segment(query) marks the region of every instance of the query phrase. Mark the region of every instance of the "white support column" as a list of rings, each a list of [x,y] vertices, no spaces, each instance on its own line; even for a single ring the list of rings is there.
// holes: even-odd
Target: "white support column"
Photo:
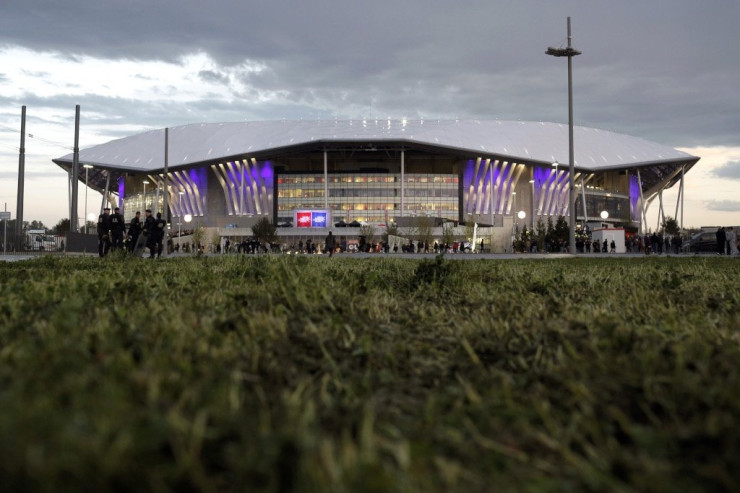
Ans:
[[[246,179],[247,165],[244,159],[242,162],[235,161],[234,163],[238,168],[240,172],[240,177],[239,210],[239,215],[244,216],[246,211],[244,206],[246,191]]]
[[[638,184],[640,200],[641,212],[642,220],[640,224],[640,232],[642,235],[645,231],[644,228],[646,224],[646,216],[645,203],[643,194],[641,177],[639,167],[637,171]]]
[[[658,193],[659,203],[658,224],[657,223],[656,231],[660,231],[661,221],[661,215],[664,222],[665,220],[665,215],[663,206],[662,195],[663,189],[661,189]]]
[[[681,209],[680,232],[682,235],[683,233],[684,208],[684,195],[685,193],[684,182],[685,166],[682,166],[681,171],[681,183],[680,187]]]
[[[99,215],[100,213],[102,216],[104,209],[106,200],[109,192],[110,180],[110,171],[105,170],[106,178],[106,182],[104,190],[102,196],[100,211]]]
[[[681,183],[679,183],[678,194],[677,193],[675,212],[673,217],[674,217],[678,223],[679,213],[679,208],[681,201],[682,188]]]
[[[584,225],[588,222],[588,218],[586,202],[585,189],[585,183],[584,179],[585,173],[581,173],[581,192],[583,208],[584,221]]]
[[[490,193],[491,197],[490,204],[491,228],[493,228],[495,224],[494,223],[495,192],[494,183],[494,169],[498,164],[498,160],[495,160],[493,165],[490,168]]]
[[[328,155],[325,149],[323,153],[324,163],[324,206],[327,211],[329,209],[328,196]]]

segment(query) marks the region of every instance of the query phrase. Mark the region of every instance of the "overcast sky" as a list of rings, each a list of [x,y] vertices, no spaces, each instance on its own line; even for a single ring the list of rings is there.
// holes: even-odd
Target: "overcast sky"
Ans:
[[[67,177],[50,159],[69,153],[73,143],[75,104],[82,105],[80,148],[150,129],[196,122],[380,117],[403,118],[470,118],[567,122],[567,62],[543,54],[547,47],[566,45],[566,16],[572,16],[573,44],[584,54],[574,59],[574,123],[634,135],[687,151],[702,158],[686,176],[685,225],[740,224],[740,72],[740,1],[698,2],[694,0],[597,2],[592,0],[550,1],[377,0],[370,2],[329,1],[159,0],[4,0],[0,13],[0,208],[5,202],[15,218],[21,105],[27,105],[27,148],[24,220],[39,219],[51,226],[67,214]],[[674,189],[664,195],[671,216],[676,205]],[[89,211],[99,207],[100,195],[91,193]],[[84,216],[84,187],[80,188],[80,217]],[[656,221],[654,205],[649,214],[650,223]]]

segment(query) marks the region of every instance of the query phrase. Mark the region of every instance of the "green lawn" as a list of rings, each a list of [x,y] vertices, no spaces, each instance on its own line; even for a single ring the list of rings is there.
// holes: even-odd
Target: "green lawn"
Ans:
[[[390,492],[395,491],[739,491],[740,483],[740,261],[722,258],[425,261],[375,258],[234,257],[163,260],[47,258],[0,264],[0,486],[1,491],[141,490]]]

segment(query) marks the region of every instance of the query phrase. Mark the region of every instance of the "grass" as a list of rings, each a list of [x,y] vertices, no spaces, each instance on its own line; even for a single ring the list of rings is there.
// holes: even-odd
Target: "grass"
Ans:
[[[0,265],[0,476],[3,491],[138,490],[393,492],[398,491],[738,491],[740,480],[740,262],[724,258],[468,261],[235,256],[163,260],[44,258]]]

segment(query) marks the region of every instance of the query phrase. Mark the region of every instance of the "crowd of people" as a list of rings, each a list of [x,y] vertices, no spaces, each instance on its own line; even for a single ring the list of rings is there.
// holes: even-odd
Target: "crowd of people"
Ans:
[[[473,251],[473,245],[465,241],[454,241],[450,243],[433,242],[409,239],[390,243],[386,241],[369,242],[362,236],[357,243],[339,242],[330,231],[322,243],[309,239],[299,241],[297,245],[285,245],[281,247],[261,242],[255,238],[238,240],[232,245],[230,238],[222,238],[222,243],[209,249],[209,253],[245,253],[252,254],[269,252],[328,253],[331,257],[335,252],[354,251],[366,253],[464,253]],[[150,258],[161,257],[167,225],[160,212],[154,218],[150,209],[145,210],[145,218],[137,211],[127,227],[119,208],[115,208],[113,214],[107,206],[98,218],[97,227],[99,256],[104,257],[111,251],[122,250],[142,256],[148,248]],[[681,254],[685,239],[678,235],[664,235],[661,231],[650,234],[629,236],[625,240],[624,246],[627,253],[660,254]],[[576,236],[576,252],[581,253],[617,253],[617,244],[613,239],[600,241],[585,235]],[[733,228],[720,227],[717,231],[717,253],[738,254],[737,238]],[[524,243],[524,250],[513,250],[537,253],[539,248],[544,252],[568,252],[568,245],[564,241],[554,242],[547,238],[542,246],[528,239]],[[169,251],[180,251],[180,241],[173,245],[171,238],[168,242]],[[192,244],[192,251],[205,253],[204,246]],[[482,239],[478,252],[485,252]]]
[[[716,233],[717,243],[717,253],[721,255],[726,253],[728,255],[738,255],[737,237],[734,228],[719,227]]]
[[[109,252],[119,250],[131,253],[143,253],[147,247],[150,253],[149,258],[161,257],[166,227],[166,221],[161,217],[161,213],[157,213],[155,220],[150,209],[145,210],[145,217],[142,223],[140,210],[136,212],[127,229],[123,216],[117,206],[111,215],[109,207],[105,207],[103,214],[98,215],[97,228],[99,257],[105,257]]]

